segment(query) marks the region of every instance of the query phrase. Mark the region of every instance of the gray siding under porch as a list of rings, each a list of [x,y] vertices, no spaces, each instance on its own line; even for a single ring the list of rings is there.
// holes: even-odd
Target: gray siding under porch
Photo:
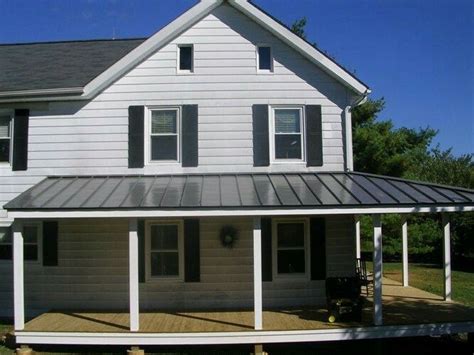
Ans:
[[[127,310],[129,306],[128,295],[128,220],[76,220],[59,221],[59,267],[46,267],[33,263],[25,262],[25,298],[26,316],[31,317],[48,310]],[[140,284],[140,310],[156,310],[167,309],[184,310],[207,309],[237,309],[253,307],[253,263],[252,238],[253,218],[204,218],[200,219],[201,269],[201,283],[188,283],[173,281],[157,281]],[[327,276],[353,275],[354,270],[355,246],[352,216],[327,216],[326,221]],[[263,308],[284,307],[294,307],[325,304],[324,281],[294,281],[263,282]],[[0,282],[0,317],[11,317],[13,313],[12,262],[0,262],[0,272],[3,276]],[[219,231],[223,225],[232,225],[239,230],[239,239],[233,249],[224,248],[219,239]]]

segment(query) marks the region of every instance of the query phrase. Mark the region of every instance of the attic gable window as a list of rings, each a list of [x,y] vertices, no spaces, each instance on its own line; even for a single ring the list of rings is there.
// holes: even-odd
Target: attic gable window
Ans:
[[[11,131],[12,121],[10,116],[0,116],[0,163],[9,163],[11,154]]]
[[[178,48],[178,72],[185,73],[192,73],[194,70],[194,64],[193,45],[180,45]]]
[[[258,67],[258,71],[261,72],[273,72],[273,63],[272,50],[270,46],[263,46],[263,45],[257,47]]]

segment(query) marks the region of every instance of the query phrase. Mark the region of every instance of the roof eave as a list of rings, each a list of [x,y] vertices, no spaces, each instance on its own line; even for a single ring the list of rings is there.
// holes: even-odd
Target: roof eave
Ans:
[[[347,86],[362,97],[366,97],[371,91],[369,87],[333,60],[306,41],[292,32],[285,26],[255,5],[247,0],[227,0],[230,4],[243,13],[248,16],[268,30],[288,45],[303,55],[333,77]]]
[[[71,88],[65,88],[43,89],[28,90],[8,91],[0,92],[0,103],[6,103],[22,101],[41,101],[50,100],[55,97],[69,97],[69,99],[72,97],[81,97],[83,93],[84,89],[83,87],[73,87]]]

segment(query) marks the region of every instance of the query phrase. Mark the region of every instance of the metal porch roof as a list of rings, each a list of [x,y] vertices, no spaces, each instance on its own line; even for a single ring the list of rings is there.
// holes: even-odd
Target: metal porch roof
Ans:
[[[11,211],[32,210],[99,210],[156,209],[211,209],[286,208],[303,208],[357,207],[366,208],[374,207],[421,206],[474,206],[474,190],[418,182],[389,177],[358,173],[335,172],[331,173],[243,174],[144,176],[98,176],[50,177],[45,179],[6,204],[4,208]]]

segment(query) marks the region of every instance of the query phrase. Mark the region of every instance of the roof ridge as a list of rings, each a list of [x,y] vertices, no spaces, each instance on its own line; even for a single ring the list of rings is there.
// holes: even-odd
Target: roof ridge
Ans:
[[[134,37],[133,38],[129,38],[107,39],[93,39],[71,40],[50,41],[40,42],[35,42],[13,43],[0,43],[0,46],[15,46],[32,45],[55,44],[77,43],[94,42],[112,42],[140,40],[145,40],[149,38],[147,37]]]

